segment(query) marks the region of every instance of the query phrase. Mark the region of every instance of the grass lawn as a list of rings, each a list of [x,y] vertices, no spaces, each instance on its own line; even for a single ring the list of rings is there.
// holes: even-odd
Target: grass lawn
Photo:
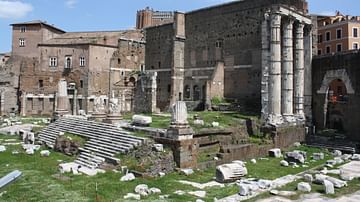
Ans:
[[[161,178],[151,179],[137,179],[131,182],[120,182],[121,173],[115,173],[110,171],[104,174],[100,174],[94,177],[82,176],[73,176],[68,174],[60,176],[57,168],[60,160],[67,162],[74,160],[73,157],[69,157],[59,153],[52,152],[49,158],[40,157],[39,151],[32,156],[26,155],[19,146],[8,146],[6,152],[0,153],[0,176],[3,176],[16,169],[20,170],[23,174],[17,181],[0,190],[0,193],[6,191],[7,193],[0,197],[0,201],[97,201],[124,201],[123,196],[129,193],[133,193],[136,186],[140,184],[146,184],[150,187],[156,187],[161,189],[163,194],[170,194],[168,201],[194,201],[198,198],[186,194],[181,197],[173,193],[177,190],[190,191],[198,191],[192,186],[180,184],[177,180],[185,180],[202,183],[208,182],[214,179],[215,173],[215,167],[204,171],[196,171],[192,176],[185,176],[176,172]],[[294,174],[303,171],[305,168],[294,169],[290,168],[280,168],[279,163],[280,159],[272,159],[271,157],[269,161],[261,160],[255,165],[248,163],[249,176],[269,179],[273,179],[288,174]],[[207,193],[205,201],[213,201],[214,197],[219,199],[234,194],[238,193],[238,187],[234,185],[228,185],[224,188],[212,188],[206,189]],[[145,201],[156,201],[160,197],[157,195],[152,195],[142,200]],[[12,155],[11,153],[14,149],[23,152],[17,155]],[[14,138],[8,136],[0,135],[0,139],[5,139]],[[317,149],[310,149],[305,147],[301,150],[318,151]],[[312,167],[324,162],[323,161],[309,165]]]

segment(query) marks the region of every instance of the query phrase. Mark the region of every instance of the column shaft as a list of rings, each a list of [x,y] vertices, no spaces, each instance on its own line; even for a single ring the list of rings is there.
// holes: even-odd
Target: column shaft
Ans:
[[[270,58],[269,79],[269,114],[276,116],[281,116],[281,28],[280,30],[281,24],[281,16],[275,13],[271,15],[271,35],[270,50],[271,54]]]
[[[293,61],[293,22],[295,22],[291,19],[286,19],[285,21],[284,19],[283,30],[283,35],[282,58],[282,114],[285,116],[289,116],[293,115],[293,85],[294,87],[293,80],[293,66],[294,68]]]
[[[295,113],[301,117],[304,117],[304,24],[298,23],[296,24],[295,35],[295,83],[295,90],[294,94],[295,98]]]

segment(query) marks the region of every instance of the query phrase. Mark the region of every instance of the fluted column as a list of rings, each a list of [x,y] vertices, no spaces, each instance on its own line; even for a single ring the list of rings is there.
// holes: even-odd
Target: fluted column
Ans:
[[[295,90],[294,94],[295,98],[295,109],[296,115],[300,118],[304,118],[304,65],[304,24],[300,23],[297,23],[295,29],[295,83]]]
[[[278,121],[276,119],[281,116],[281,16],[274,12],[271,16],[271,26],[270,31],[271,35],[270,48],[271,55],[270,57],[269,80],[269,121],[271,125]]]
[[[294,65],[293,62],[293,26],[294,20],[290,19],[292,18],[288,18],[284,20],[283,21],[283,33],[282,56],[282,78],[281,76],[282,82],[282,113],[283,117],[289,121],[290,121],[291,117],[293,114],[293,85],[294,87],[293,80],[293,69]]]
[[[269,113],[268,108],[268,99],[269,101],[268,94],[268,89],[269,69],[270,48],[270,31],[269,33],[270,27],[270,15],[269,13],[265,13],[264,17],[264,21],[262,23],[262,75],[261,85],[262,101],[262,112],[261,110],[262,115],[261,120],[266,120]]]

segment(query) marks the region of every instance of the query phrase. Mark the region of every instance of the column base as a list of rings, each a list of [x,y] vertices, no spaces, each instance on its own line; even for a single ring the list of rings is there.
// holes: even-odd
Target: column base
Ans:
[[[289,124],[292,124],[296,125],[297,119],[294,115],[295,114],[283,114],[284,121]]]
[[[104,123],[115,124],[116,124],[122,121],[122,116],[119,114],[108,114],[105,120],[103,120]]]
[[[95,120],[96,121],[100,121],[101,122],[105,120],[107,116],[104,112],[104,114],[100,113],[96,113],[98,114],[92,114],[91,119]]]
[[[268,125],[276,127],[281,126],[283,123],[284,125],[284,117],[283,119],[282,115],[276,114],[269,114],[266,121],[266,125]]]
[[[193,137],[194,131],[189,127],[185,128],[169,128],[166,133],[166,137],[170,139],[182,141],[180,140],[186,140],[193,139]]]

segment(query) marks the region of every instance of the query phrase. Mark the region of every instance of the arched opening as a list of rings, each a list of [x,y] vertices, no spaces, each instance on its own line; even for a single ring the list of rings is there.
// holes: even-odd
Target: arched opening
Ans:
[[[324,124],[327,129],[331,129],[336,133],[343,133],[347,131],[345,131],[344,122],[344,113],[347,107],[348,98],[347,89],[345,83],[340,79],[336,79],[331,81],[328,87],[328,92],[327,92],[325,109],[324,110],[325,120]]]
[[[130,77],[129,82],[130,82],[130,86],[135,86],[136,80],[134,77]]]
[[[198,85],[194,85],[196,86],[193,86],[193,101],[197,101],[200,100],[200,89]]]
[[[185,99],[190,99],[191,94],[189,85],[186,85],[184,89],[184,95]]]

